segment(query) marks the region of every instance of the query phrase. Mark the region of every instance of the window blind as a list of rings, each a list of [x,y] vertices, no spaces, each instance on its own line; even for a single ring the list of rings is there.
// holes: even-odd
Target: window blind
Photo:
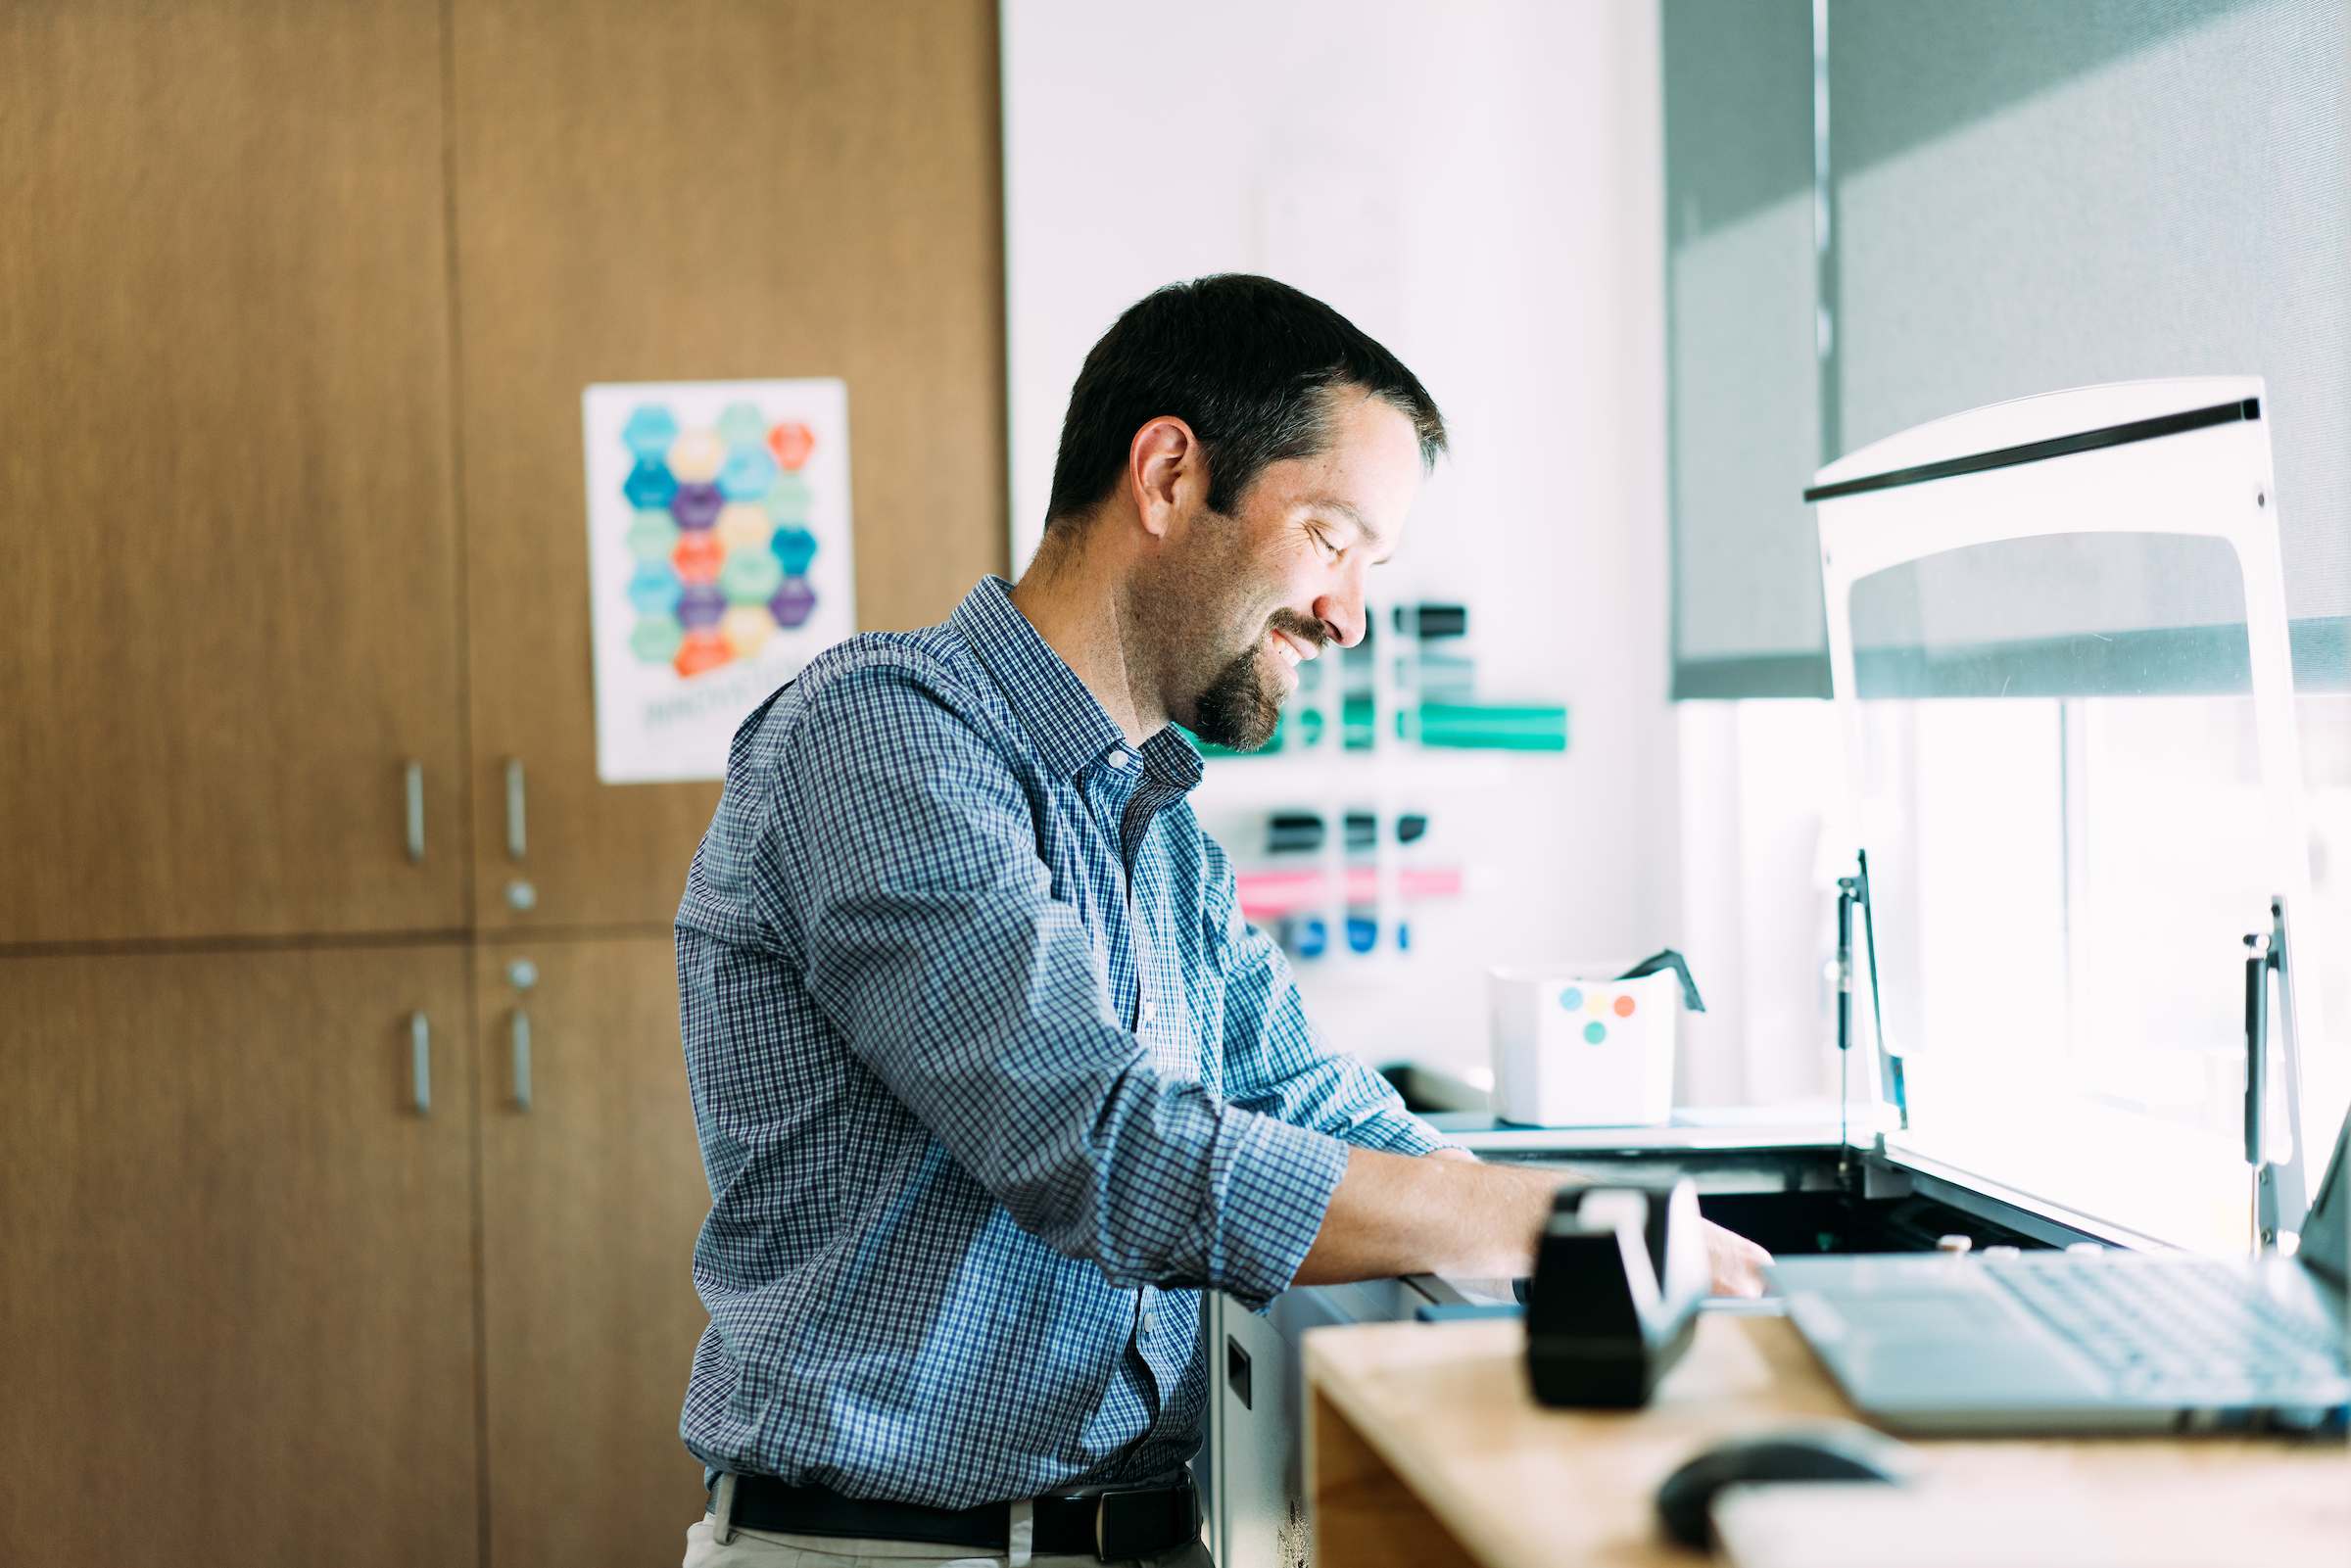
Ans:
[[[1751,6],[1721,0],[1666,0],[1664,20],[1674,533],[1675,696],[1828,694],[1812,521],[1796,494],[1819,462],[1913,425],[1985,404],[2084,384],[2162,376],[2253,373],[2265,376],[2299,685],[2344,688],[2351,583],[2351,305],[2345,286],[2344,16],[2330,0],[1975,0],[1933,7],[1859,0]]]

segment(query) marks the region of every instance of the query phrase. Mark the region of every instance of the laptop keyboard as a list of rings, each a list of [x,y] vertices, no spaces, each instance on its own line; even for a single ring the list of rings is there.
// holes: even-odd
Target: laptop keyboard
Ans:
[[[2115,1395],[2159,1398],[2176,1391],[2183,1397],[2220,1395],[2226,1402],[2285,1404],[2338,1402],[2344,1371],[2343,1350],[2330,1342],[2326,1324],[2270,1298],[2247,1273],[2221,1260],[2181,1258],[2138,1259],[2026,1253],[2016,1258],[1985,1260],[1983,1271],[2113,1378]]]

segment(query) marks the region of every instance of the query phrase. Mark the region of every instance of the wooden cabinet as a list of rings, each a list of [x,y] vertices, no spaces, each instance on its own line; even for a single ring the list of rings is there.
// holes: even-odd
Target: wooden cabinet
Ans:
[[[848,384],[860,627],[934,623],[1007,553],[996,18],[987,0],[203,0],[0,6],[0,150],[12,228],[0,252],[0,499],[10,616],[0,634],[0,1562],[493,1563],[674,1561],[702,1494],[676,1429],[701,1315],[689,1268],[706,1199],[680,1057],[669,926],[718,784],[606,786],[596,778],[579,394],[592,381],[839,375]],[[432,1106],[414,1109],[409,1018],[429,1020]],[[507,762],[523,764],[526,851],[508,854]],[[514,1100],[515,1009],[532,1022],[531,1104]],[[413,763],[423,854],[408,852]]]
[[[0,1562],[68,1565],[162,1561],[261,1565],[462,1563],[474,1558],[479,1528],[473,1315],[472,1068],[465,949],[440,945],[302,951],[0,959]],[[413,1014],[429,1022],[431,1114],[414,1110]]]
[[[675,1560],[704,1503],[700,1469],[677,1435],[693,1353],[707,1320],[692,1286],[692,1251],[709,1204],[680,1050],[672,943],[665,937],[489,944],[480,949],[484,1342],[492,1564],[632,1565]]]
[[[550,928],[671,921],[717,784],[604,785],[596,779],[580,393],[600,381],[840,376],[847,383],[860,630],[899,629],[942,620],[980,576],[1006,564],[1002,276],[995,11],[985,0],[922,0],[888,6],[688,0],[650,10],[624,0],[461,0],[453,8],[466,542],[478,869],[475,919],[485,927]],[[529,851],[519,867],[505,853],[506,759],[524,763]],[[528,913],[505,898],[516,878],[537,893]]]
[[[8,609],[0,659],[0,944],[458,928],[466,879],[440,10],[435,0],[194,4],[14,6],[0,12],[0,168],[7,169],[9,234],[0,251],[0,400],[8,457],[0,466]],[[408,859],[406,763],[420,763],[425,856]]]

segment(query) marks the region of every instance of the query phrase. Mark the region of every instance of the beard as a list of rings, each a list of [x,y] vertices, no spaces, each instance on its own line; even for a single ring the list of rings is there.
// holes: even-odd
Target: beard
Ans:
[[[1234,751],[1248,752],[1260,749],[1271,739],[1277,725],[1286,692],[1262,639],[1223,666],[1194,700],[1193,732],[1208,742]]]
[[[1169,714],[1205,741],[1232,751],[1255,751],[1272,738],[1287,692],[1283,662],[1268,645],[1271,632],[1279,629],[1318,650],[1330,641],[1322,622],[1283,606],[1259,583],[1238,520],[1206,513],[1191,549],[1164,563],[1137,586],[1135,609],[1163,638],[1162,689],[1170,692]]]

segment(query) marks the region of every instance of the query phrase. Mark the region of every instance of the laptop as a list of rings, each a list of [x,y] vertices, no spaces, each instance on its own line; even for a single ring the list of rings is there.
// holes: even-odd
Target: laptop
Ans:
[[[2162,1432],[2340,1425],[2351,1400],[2351,1366],[2346,1365],[2346,1148],[2351,1132],[2347,1118],[2294,1258],[2218,1259],[2176,1253],[1990,1249],[1983,1255],[1846,1256],[1783,1259],[1768,1270],[1793,1321],[1857,1408],[1891,1430],[1926,1434],[2047,1432]]]

